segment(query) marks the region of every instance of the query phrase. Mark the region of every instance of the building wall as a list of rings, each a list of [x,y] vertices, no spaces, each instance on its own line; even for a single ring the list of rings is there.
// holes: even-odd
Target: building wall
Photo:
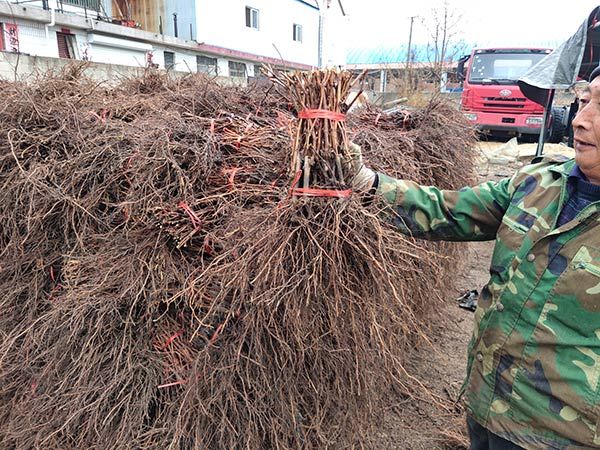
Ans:
[[[16,24],[18,32],[18,52],[26,56],[59,58],[57,32],[63,32],[70,35],[72,55],[74,59],[86,60],[139,67],[144,67],[146,63],[146,52],[153,50],[152,45],[121,38],[94,34],[82,29],[60,26],[48,26],[38,22],[28,21],[21,19],[13,19],[0,16],[0,23]],[[4,50],[16,54],[9,47]],[[6,31],[4,41],[7,42]]]
[[[187,36],[174,37],[114,24],[106,20],[99,20],[80,10],[76,15],[73,11],[63,14],[54,10],[44,10],[41,6],[41,1],[22,4],[0,2],[0,27],[3,23],[4,52],[13,53],[36,58],[59,58],[57,33],[67,33],[71,57],[97,63],[113,64],[141,68],[150,64],[165,69],[165,51],[175,53],[175,65],[168,70],[188,73],[197,71],[197,56],[215,57],[219,76],[230,76],[229,62],[243,63],[245,67],[245,78],[259,75],[254,70],[263,63],[306,69],[317,65],[318,54],[317,49],[319,11],[294,0],[260,1],[266,4],[281,2],[293,7],[294,11],[288,12],[287,19],[273,20],[281,12],[271,5],[267,8],[257,4],[260,12],[260,30],[247,29],[245,22],[245,4],[236,0],[219,2],[221,9],[235,2],[240,10],[234,26],[228,16],[221,19],[213,17],[211,24],[219,23],[226,29],[241,28],[242,35],[250,33],[272,52],[261,52],[257,45],[250,45],[241,37],[234,38],[222,32],[223,40],[214,40],[211,45],[186,39]],[[195,5],[200,0],[185,0],[181,3],[167,0],[166,6],[173,9],[185,10],[185,5]],[[293,42],[292,23],[300,23],[303,28],[303,42]],[[191,10],[181,14],[182,18],[194,16],[195,12]],[[286,61],[282,61],[272,44],[276,45]],[[105,4],[117,0],[104,0]],[[8,34],[10,30],[13,40]]]
[[[338,1],[334,1],[322,11],[322,58],[321,65],[325,67],[342,66],[346,64],[347,46],[345,37],[352,31],[349,27],[349,22]]]
[[[198,31],[197,41],[234,50],[316,66],[318,65],[318,46],[319,14],[318,10],[296,0],[230,0],[224,1],[196,0],[197,27]],[[257,30],[246,26],[245,10],[246,6],[259,10],[259,29]],[[294,42],[293,37],[293,23],[303,25],[303,42]]]
[[[58,48],[56,44],[55,33],[52,29],[48,29],[48,35],[46,32],[46,27],[42,24],[18,19],[14,19],[7,17],[4,18],[0,17],[0,23],[16,25],[18,43],[17,46],[19,52],[26,54],[38,56],[58,57]],[[6,25],[4,28],[4,42],[7,43],[9,39]],[[54,42],[52,39],[54,36]]]
[[[137,67],[145,67],[147,60],[147,52],[153,51],[153,46],[147,43],[106,36],[101,34],[91,33],[80,35],[79,48],[82,49],[87,47],[87,60],[94,62],[101,62],[120,65],[125,65]]]
[[[170,48],[155,46],[153,53],[153,62],[162,68],[166,68],[164,60],[164,51],[170,51],[175,53],[175,62],[174,67],[170,68],[171,71],[175,71],[193,73],[197,72],[196,58],[196,54],[189,51],[179,50],[175,51]]]

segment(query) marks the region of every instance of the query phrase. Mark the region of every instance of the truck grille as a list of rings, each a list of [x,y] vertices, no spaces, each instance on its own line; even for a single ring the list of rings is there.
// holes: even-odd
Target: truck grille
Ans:
[[[512,108],[524,108],[526,100],[525,98],[513,98],[491,97],[483,97],[484,102],[482,106],[487,107]]]

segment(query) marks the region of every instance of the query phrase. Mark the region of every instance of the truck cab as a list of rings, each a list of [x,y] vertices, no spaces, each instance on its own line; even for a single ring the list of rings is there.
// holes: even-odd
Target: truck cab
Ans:
[[[461,109],[465,116],[482,134],[491,134],[508,135],[534,139],[538,138],[543,124],[544,116],[544,108],[526,97],[518,87],[518,79],[543,58],[551,53],[551,49],[543,48],[477,48],[459,61],[458,76],[464,82],[461,100]],[[564,111],[558,108],[552,112],[554,120],[558,124],[548,137],[550,141],[561,142],[565,130],[560,131],[560,125],[563,121]]]

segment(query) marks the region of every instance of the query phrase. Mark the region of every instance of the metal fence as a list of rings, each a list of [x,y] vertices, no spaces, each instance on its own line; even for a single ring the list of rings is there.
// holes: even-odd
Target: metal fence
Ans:
[[[102,0],[61,0],[59,3],[62,5],[70,5],[88,9],[89,10],[97,11],[101,11],[102,5]]]

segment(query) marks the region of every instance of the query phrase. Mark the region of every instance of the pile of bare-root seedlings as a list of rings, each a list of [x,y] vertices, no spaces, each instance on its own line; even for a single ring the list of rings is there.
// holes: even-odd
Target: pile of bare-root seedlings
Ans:
[[[467,160],[452,160],[452,151],[468,149],[467,126],[452,112],[432,106],[430,120],[423,118],[418,129],[389,128],[378,133],[367,112],[348,116],[349,131],[340,133],[336,145],[298,147],[297,126],[321,127],[330,118],[292,119],[297,110],[273,90],[224,87],[201,75],[172,79],[154,71],[111,88],[85,78],[79,65],[61,74],[49,74],[33,83],[6,83],[0,114],[0,392],[0,447],[20,449],[129,448],[313,448],[370,445],[373,424],[389,385],[412,389],[402,366],[405,350],[422,329],[433,287],[449,281],[437,271],[452,253],[432,254],[411,240],[398,235],[353,196],[309,197],[303,187],[345,192],[348,182],[329,149],[339,150],[342,162],[348,136],[360,143],[374,168],[389,168],[384,139],[415,132],[414,140],[406,139],[406,156],[416,168],[422,156],[426,166],[419,181],[436,184],[435,154],[464,168],[465,184],[471,169]],[[329,167],[310,159],[312,177],[300,189],[291,189],[298,172],[292,161],[306,158],[308,149],[321,149]],[[420,142],[417,134],[432,135],[439,121],[452,128],[444,142]],[[337,100],[329,104],[305,104],[305,109],[335,110]],[[313,92],[322,88],[311,82],[302,89]],[[292,82],[287,97],[295,96]]]

